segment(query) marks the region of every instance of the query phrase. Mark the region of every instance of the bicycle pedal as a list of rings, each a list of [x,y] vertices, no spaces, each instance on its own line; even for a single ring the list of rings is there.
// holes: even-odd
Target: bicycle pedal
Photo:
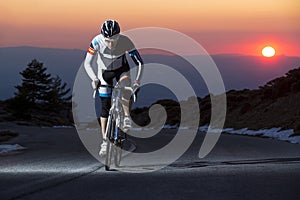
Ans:
[[[119,139],[115,141],[115,145],[119,147],[121,147],[124,140],[120,139]]]

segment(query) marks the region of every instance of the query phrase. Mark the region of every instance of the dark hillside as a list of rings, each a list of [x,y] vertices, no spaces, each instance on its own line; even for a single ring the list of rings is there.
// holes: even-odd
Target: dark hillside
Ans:
[[[231,90],[226,93],[227,97],[227,113],[225,127],[232,128],[240,128],[259,129],[275,127],[280,127],[286,129],[300,129],[300,67],[289,71],[283,76],[270,81],[258,89],[252,90],[247,89],[241,90]],[[165,107],[168,115],[167,123],[172,125],[180,123],[180,111],[179,104],[171,100],[157,101],[156,104],[160,104]],[[200,121],[200,126],[202,125],[209,124],[210,120],[210,111],[211,109],[210,96],[206,96],[206,97],[198,99],[201,114]],[[133,110],[133,115],[138,124],[144,125],[149,123],[148,112],[148,108],[141,109]],[[188,105],[188,100],[185,104]]]

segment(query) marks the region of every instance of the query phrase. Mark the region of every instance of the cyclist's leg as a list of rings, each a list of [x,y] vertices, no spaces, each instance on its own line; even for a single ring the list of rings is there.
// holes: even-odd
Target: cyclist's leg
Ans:
[[[111,101],[109,97],[100,97],[101,99],[101,111],[100,115],[101,115],[100,119],[101,127],[102,137],[103,139],[99,153],[100,156],[102,156],[106,155],[107,147],[106,129],[107,125],[108,118],[109,112]]]
[[[109,72],[104,71],[103,75],[103,79],[101,81],[101,85],[99,88],[99,96],[101,100],[101,105],[100,120],[101,128],[103,139],[106,139],[106,134],[105,136],[106,131],[106,127],[109,114],[109,111],[111,107],[111,100],[112,88],[106,86],[111,86],[113,81],[111,80],[115,77]]]
[[[124,90],[122,94],[123,94],[122,98],[124,113],[125,116],[129,116],[130,114],[130,99],[131,95],[130,91],[126,90]],[[131,85],[131,81],[130,77],[129,72],[125,72],[120,75],[120,79],[118,81],[121,86],[129,86]]]
[[[111,106],[111,98],[109,97],[100,97],[101,99],[101,105],[102,103],[101,107],[100,120],[102,135],[104,140],[106,140],[106,134],[105,136],[106,131],[106,127],[109,114],[109,110]]]
[[[111,98],[112,88],[106,86],[108,86],[112,84],[112,78],[109,78],[112,76],[104,76],[105,72],[104,72],[101,80],[101,84],[99,88],[99,96],[101,100],[100,120],[102,136],[103,138],[103,143],[101,144],[101,148],[99,152],[99,155],[102,156],[106,155],[107,148],[106,133],[107,124],[108,120],[109,112],[111,105]]]
[[[123,90],[122,95],[122,105],[124,113],[123,125],[123,129],[124,128],[126,129],[124,130],[132,128],[131,127],[131,122],[130,113],[131,103],[130,99],[131,95],[131,92],[127,90]],[[129,72],[125,72],[121,74],[119,80],[119,84],[124,87],[124,86],[128,86],[127,87],[131,85],[130,73]]]

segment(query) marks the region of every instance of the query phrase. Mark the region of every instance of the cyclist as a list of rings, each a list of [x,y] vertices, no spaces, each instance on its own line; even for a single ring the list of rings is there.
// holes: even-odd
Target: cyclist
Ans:
[[[100,34],[93,38],[88,49],[84,63],[85,70],[92,81],[92,86],[94,90],[98,89],[98,93],[101,100],[101,105],[100,118],[98,118],[101,128],[103,139],[99,153],[100,157],[106,155],[106,145],[107,145],[105,132],[110,108],[111,106],[111,99],[113,80],[115,79],[123,86],[131,86],[130,71],[129,73],[130,67],[126,58],[127,52],[137,66],[137,71],[133,86],[136,91],[139,87],[140,81],[143,70],[143,62],[139,53],[130,39],[120,33],[120,27],[117,21],[113,20],[107,20],[102,25]],[[123,103],[124,117],[123,127],[127,129],[131,127],[131,123],[129,107],[130,92],[124,90],[122,100],[128,103]],[[97,64],[97,76],[94,72],[92,66]]]

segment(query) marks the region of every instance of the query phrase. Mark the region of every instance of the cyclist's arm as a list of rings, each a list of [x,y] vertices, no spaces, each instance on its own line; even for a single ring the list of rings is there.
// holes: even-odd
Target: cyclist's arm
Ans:
[[[140,83],[143,73],[144,68],[143,61],[139,53],[135,48],[134,50],[130,51],[129,54],[132,59],[137,66],[137,70],[135,82]]]
[[[84,62],[84,67],[88,75],[91,79],[92,80],[96,80],[97,78],[97,77],[94,72],[92,66],[93,59],[97,56],[96,55],[97,50],[96,52],[94,45],[93,46],[92,42],[86,54],[86,56]]]

